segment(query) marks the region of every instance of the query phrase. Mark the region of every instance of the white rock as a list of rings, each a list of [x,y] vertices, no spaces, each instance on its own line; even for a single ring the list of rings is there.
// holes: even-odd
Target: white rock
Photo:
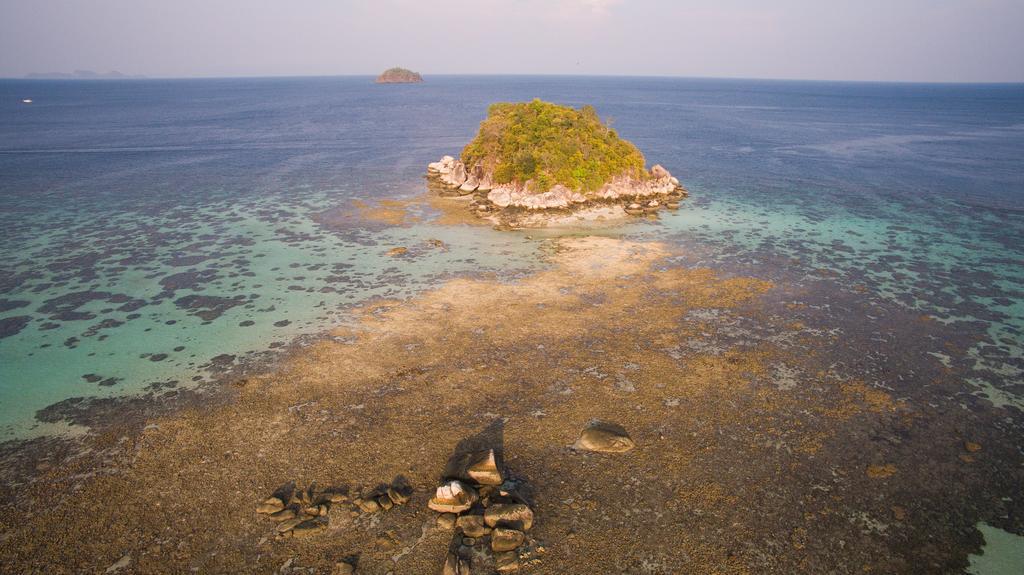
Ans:
[[[117,572],[129,566],[131,562],[131,555],[127,554],[122,557],[116,562],[109,566],[104,572],[108,574]]]
[[[460,161],[456,161],[453,166],[448,181],[452,186],[462,186],[466,181],[468,176],[467,176],[464,164]]]
[[[473,488],[458,480],[452,480],[438,487],[433,498],[429,501],[428,506],[434,510],[443,513],[459,513],[468,509],[475,503],[478,498],[478,494]]]
[[[511,193],[509,189],[503,187],[499,187],[489,191],[487,198],[492,203],[501,208],[507,207],[512,203]]]
[[[475,191],[479,187],[479,183],[475,175],[470,175],[464,183],[459,188],[461,192],[466,193],[471,193]]]

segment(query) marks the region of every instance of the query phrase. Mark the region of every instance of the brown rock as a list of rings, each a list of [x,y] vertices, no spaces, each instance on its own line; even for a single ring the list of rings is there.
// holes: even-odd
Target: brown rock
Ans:
[[[487,525],[483,515],[475,514],[462,515],[457,518],[455,525],[461,529],[466,536],[471,537],[482,537],[490,533],[491,529]]]
[[[875,479],[888,478],[895,474],[897,470],[896,466],[892,464],[886,464],[884,465],[871,465],[867,467],[866,474],[871,478]]]
[[[404,247],[396,247],[391,249],[387,253],[387,255],[392,257],[404,255],[404,254],[408,253],[408,248]]]
[[[257,513],[266,514],[274,514],[284,509],[284,502],[280,499],[276,497],[269,497],[259,504],[256,509]]]
[[[295,537],[301,537],[314,534],[326,529],[328,524],[325,518],[318,518],[320,517],[304,521],[295,526],[292,531],[293,531]]]
[[[355,572],[355,568],[352,564],[347,562],[340,561],[336,562],[332,570],[331,575],[353,575]]]
[[[387,494],[391,501],[398,505],[403,505],[408,502],[412,494],[412,489],[404,485],[392,485],[387,489]]]
[[[302,518],[294,518],[283,521],[276,526],[276,530],[280,533],[290,531],[300,524],[306,520]]]
[[[513,528],[526,531],[531,528],[533,521],[533,512],[526,504],[495,504],[486,509],[484,515],[485,522],[488,526],[493,528],[499,526]]]
[[[278,522],[287,520],[295,518],[297,515],[297,510],[293,507],[289,507],[268,516],[273,520]]]
[[[332,491],[328,491],[323,496],[324,500],[328,501],[331,503],[340,503],[345,502],[349,499],[345,494],[338,492]]]
[[[442,571],[442,575],[470,575],[470,563],[458,557],[455,553],[449,552],[446,558]]]
[[[470,479],[481,485],[501,485],[503,481],[502,475],[499,469],[496,455],[494,449],[490,449],[476,456],[475,461],[468,466],[466,473]]]
[[[498,552],[512,551],[520,546],[525,540],[525,534],[519,530],[496,527],[491,534],[491,546],[493,551]]]
[[[362,499],[355,499],[355,503],[364,513],[372,513],[376,512],[380,510],[380,506],[378,502],[372,498]]]
[[[634,448],[635,444],[629,436],[625,429],[617,424],[595,420],[590,423],[581,433],[579,438],[574,445],[575,449],[580,449],[597,452],[612,453],[626,452]]]
[[[452,530],[455,528],[458,517],[453,513],[440,513],[437,518],[437,526],[442,529],[448,530]]]
[[[518,555],[515,551],[508,551],[506,552],[496,553],[494,557],[495,564],[495,568],[499,573],[504,573],[518,570],[520,566]]]

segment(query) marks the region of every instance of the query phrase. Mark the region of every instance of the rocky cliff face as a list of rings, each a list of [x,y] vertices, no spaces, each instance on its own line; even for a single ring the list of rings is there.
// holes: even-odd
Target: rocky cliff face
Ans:
[[[423,81],[421,74],[402,68],[391,68],[380,75],[376,80],[377,83],[418,83]]]

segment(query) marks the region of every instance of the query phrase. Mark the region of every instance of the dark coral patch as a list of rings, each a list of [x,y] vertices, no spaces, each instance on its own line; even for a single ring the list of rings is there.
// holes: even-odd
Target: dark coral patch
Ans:
[[[0,299],[0,313],[6,312],[15,309],[22,307],[27,306],[30,302],[26,300],[18,300]]]
[[[202,270],[200,271],[191,271],[174,274],[167,276],[160,280],[160,284],[166,291],[173,291],[183,289],[200,290],[208,283],[216,279],[217,275],[215,271],[211,270]]]
[[[31,318],[30,316],[16,316],[0,319],[0,339],[12,336],[18,333],[30,322]]]
[[[245,296],[237,296],[233,298],[229,298],[216,296],[205,296],[196,294],[177,299],[174,303],[180,309],[184,309],[189,313],[209,322],[216,319],[231,308],[244,304],[248,301]]]
[[[65,294],[45,301],[43,305],[38,308],[38,312],[49,315],[51,320],[62,321],[68,321],[94,319],[96,315],[90,312],[81,312],[77,309],[90,302],[99,300],[104,302],[115,295],[109,292],[87,291],[80,291]]]

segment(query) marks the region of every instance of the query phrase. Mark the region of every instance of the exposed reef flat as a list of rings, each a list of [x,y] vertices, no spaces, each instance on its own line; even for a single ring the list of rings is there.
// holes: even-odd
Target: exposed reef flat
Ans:
[[[27,572],[97,572],[408,573],[440,573],[445,562],[481,573],[516,562],[524,573],[822,573],[842,564],[852,571],[885,573],[954,572],[981,543],[968,536],[978,518],[1019,517],[1020,502],[999,498],[1022,479],[1016,447],[997,441],[998,426],[963,418],[985,417],[940,398],[905,400],[860,379],[848,354],[853,333],[835,335],[788,286],[669,264],[678,255],[659,244],[590,237],[549,241],[550,268],[515,282],[459,278],[408,302],[379,301],[364,307],[353,323],[297,352],[280,369],[240,381],[235,400],[154,417],[140,434],[125,436],[113,429],[92,441],[102,464],[87,467],[80,458],[53,464],[36,481],[5,490],[0,516],[0,563]],[[469,460],[467,489],[444,491],[443,498],[480,497],[500,473],[500,490],[518,491],[523,503],[490,502],[480,521],[439,515],[428,506],[449,473],[444,463],[472,438],[496,450],[495,457]],[[893,318],[894,327],[907,326],[905,349],[943,327],[907,318]],[[308,487],[309,499],[278,496],[288,482]],[[288,504],[300,507],[296,518],[273,517]],[[481,545],[494,551],[489,562],[475,562]],[[409,489],[390,495],[400,475]],[[992,501],[1002,501],[992,515],[981,510]],[[937,370],[934,388],[949,385]]]
[[[428,176],[437,192],[444,196],[470,196],[467,207],[473,214],[499,225],[513,227],[541,227],[575,221],[603,220],[654,213],[661,209],[678,209],[680,200],[689,194],[676,178],[660,164],[646,171],[644,157],[636,147],[621,138],[599,118],[592,108],[575,109],[536,100],[528,103],[493,105],[476,138],[465,147],[459,160],[449,155],[428,165]]]

